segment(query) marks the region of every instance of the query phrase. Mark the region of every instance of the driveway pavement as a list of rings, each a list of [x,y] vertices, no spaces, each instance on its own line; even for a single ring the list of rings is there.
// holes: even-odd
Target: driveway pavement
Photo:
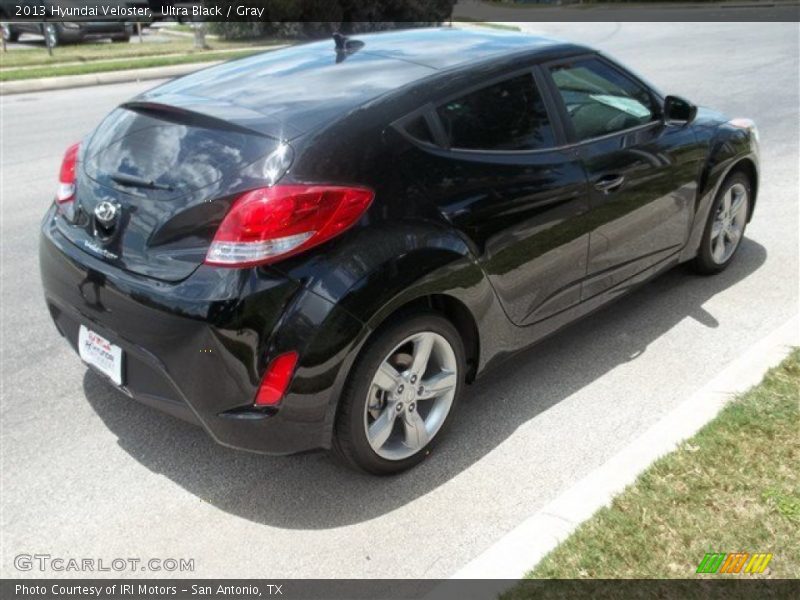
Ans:
[[[2,137],[0,222],[2,226],[2,355],[0,366],[2,381],[2,469],[0,577],[40,575],[15,571],[12,557],[23,552],[68,557],[194,558],[198,577],[447,577],[567,487],[598,466],[720,372],[733,359],[798,312],[798,81],[800,49],[797,24],[542,24],[534,27],[601,48],[639,71],[660,88],[759,122],[763,149],[763,171],[758,210],[734,266],[717,277],[703,279],[678,268],[615,304],[517,357],[469,389],[446,442],[417,470],[388,480],[362,476],[338,466],[322,453],[280,459],[244,454],[214,445],[202,431],[136,404],[87,371],[53,327],[43,303],[37,268],[37,224],[53,197],[61,154],[119,102],[155,84],[147,82],[0,97]]]

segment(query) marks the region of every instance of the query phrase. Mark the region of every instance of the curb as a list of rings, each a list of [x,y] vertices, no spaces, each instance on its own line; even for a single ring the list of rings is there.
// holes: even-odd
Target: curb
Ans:
[[[97,85],[118,83],[175,77],[193,72],[225,61],[218,60],[207,62],[117,71],[111,71],[89,74],[51,77],[18,81],[0,82],[0,96],[42,91],[57,90]]]
[[[657,459],[675,449],[679,443],[692,436],[715,417],[732,398],[759,383],[768,369],[778,365],[800,341],[800,316],[795,316],[777,329],[751,346],[748,350],[733,361],[719,374],[609,460],[563,492],[558,497],[528,518],[485,551],[454,574],[450,579],[497,579],[495,593],[501,593],[514,585],[546,555],[600,508],[607,505]]]

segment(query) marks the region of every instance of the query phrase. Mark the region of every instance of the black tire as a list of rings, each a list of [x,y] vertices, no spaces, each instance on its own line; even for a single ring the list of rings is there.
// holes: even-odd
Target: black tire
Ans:
[[[333,449],[336,457],[349,466],[376,475],[390,475],[407,470],[424,460],[436,443],[441,440],[451,420],[464,384],[466,365],[463,343],[457,330],[449,321],[438,313],[426,311],[408,315],[376,331],[363,348],[355,364],[341,397],[334,429]],[[385,358],[400,344],[410,336],[424,332],[432,332],[443,337],[454,351],[457,367],[457,381],[453,400],[445,420],[425,446],[411,456],[398,460],[389,460],[378,455],[369,443],[364,423],[366,406],[373,378]]]
[[[8,23],[2,23],[2,35],[4,40],[8,43],[12,43],[18,41],[20,33],[14,29],[12,25]]]
[[[750,211],[752,199],[752,185],[749,178],[743,173],[738,171],[729,175],[720,187],[711,207],[701,242],[696,256],[690,264],[691,268],[698,274],[707,275],[717,274],[726,269],[733,260],[741,245],[741,241],[744,236],[747,224],[745,220],[740,236],[732,253],[722,263],[715,260],[712,255],[712,227],[726,193],[736,185],[743,185],[746,191],[747,210]]]
[[[118,35],[116,36],[112,36],[111,40],[112,40],[113,43],[126,43],[130,41],[130,36],[128,35]]]

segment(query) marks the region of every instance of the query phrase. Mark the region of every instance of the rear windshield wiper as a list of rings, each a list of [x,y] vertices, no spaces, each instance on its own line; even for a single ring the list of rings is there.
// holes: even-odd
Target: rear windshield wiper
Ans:
[[[154,181],[122,173],[117,173],[110,176],[112,180],[119,184],[124,186],[160,190],[173,191],[175,187],[164,184],[160,184]]]

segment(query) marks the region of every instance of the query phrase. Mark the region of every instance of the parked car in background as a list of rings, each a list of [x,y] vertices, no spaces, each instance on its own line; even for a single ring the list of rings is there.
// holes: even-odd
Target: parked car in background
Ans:
[[[97,22],[52,22],[44,23],[26,22],[2,23],[2,35],[6,42],[13,42],[18,41],[20,34],[27,33],[42,36],[52,48],[65,43],[74,43],[106,38],[116,42],[128,42],[134,30],[132,24],[123,22],[105,21]]]
[[[492,366],[682,262],[709,276],[733,262],[755,207],[758,188],[758,134],[754,124],[664,94],[592,48],[528,35],[446,29],[411,30],[302,45],[226,63],[164,84],[117,107],[88,137],[66,150],[56,197],[43,220],[39,257],[46,304],[59,331],[87,363],[128,396],[201,426],[222,445],[280,455],[330,447],[349,464],[376,474],[397,473],[422,461],[448,426],[464,386]]]
[[[134,30],[132,23],[109,19],[97,21],[78,21],[62,22],[48,19],[51,0],[18,0],[3,6],[0,18],[3,39],[7,42],[16,42],[22,33],[32,34],[44,37],[47,43],[53,47],[66,43],[72,43],[105,38],[117,42],[128,42]],[[142,0],[110,0],[102,2],[103,6],[112,6],[117,5],[125,7],[142,6]],[[31,17],[30,21],[10,20],[16,13],[8,15],[8,11],[15,10],[17,5],[27,9]],[[61,2],[62,9],[73,5],[68,2]]]

